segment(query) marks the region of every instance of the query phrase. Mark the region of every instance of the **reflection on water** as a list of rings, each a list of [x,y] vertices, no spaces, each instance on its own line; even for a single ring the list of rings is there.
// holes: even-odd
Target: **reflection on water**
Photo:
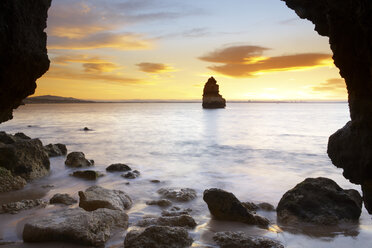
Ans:
[[[335,180],[341,187],[359,189],[356,185],[351,184],[342,177],[342,171],[333,166],[326,154],[326,147],[329,135],[346,123],[349,117],[347,104],[320,103],[304,104],[246,104],[230,103],[226,109],[212,110],[203,110],[199,104],[163,103],[128,103],[124,104],[79,104],[25,105],[16,111],[14,120],[0,125],[1,130],[12,133],[23,132],[32,137],[38,137],[45,143],[65,143],[70,151],[83,151],[88,159],[95,159],[95,169],[106,173],[104,168],[113,163],[125,163],[142,172],[138,179],[130,180],[122,178],[119,173],[111,173],[99,179],[97,183],[108,188],[124,190],[133,198],[135,204],[129,212],[130,223],[134,223],[145,215],[152,214],[158,215],[162,210],[156,206],[146,206],[145,201],[158,198],[156,191],[162,187],[189,187],[198,190],[198,199],[189,203],[176,205],[193,209],[192,214],[199,226],[191,233],[196,241],[194,246],[213,245],[212,238],[214,232],[231,230],[266,236],[278,239],[288,247],[367,247],[372,241],[372,227],[370,217],[363,208],[360,224],[336,228],[288,227],[279,226],[284,232],[275,232],[237,223],[223,222],[211,219],[206,205],[201,198],[204,189],[216,187],[231,191],[242,201],[267,202],[276,205],[284,193],[307,177],[325,176]],[[75,178],[68,176],[74,169],[64,167],[64,157],[51,158],[51,172],[49,176],[31,183],[24,190],[0,195],[0,203],[29,198],[49,198],[56,193],[69,193],[78,199],[77,192],[96,183]],[[30,210],[14,216],[2,215],[0,221],[0,239],[20,241],[24,219],[60,208],[50,205],[47,209]],[[266,217],[276,224],[276,213],[258,212]],[[109,245],[121,244],[123,232],[110,241]],[[151,179],[158,179],[162,182],[158,184],[151,183]],[[85,126],[94,130],[87,132],[81,131]],[[38,244],[37,246],[27,245],[27,247],[43,247]],[[55,187],[42,187],[50,184]]]

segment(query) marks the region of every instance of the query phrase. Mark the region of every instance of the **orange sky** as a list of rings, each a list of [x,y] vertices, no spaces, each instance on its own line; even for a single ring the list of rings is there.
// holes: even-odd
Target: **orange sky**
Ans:
[[[52,67],[38,82],[38,87],[35,95],[54,95],[87,99],[117,100],[126,99],[200,99],[203,85],[210,76],[214,76],[220,85],[221,94],[228,100],[345,100],[347,96],[344,82],[333,64],[327,38],[318,36],[310,22],[298,18],[292,10],[288,9],[282,1],[274,0],[257,1],[253,0],[187,1],[173,0],[114,0],[109,2],[101,0],[54,0],[49,12],[48,27],[48,49]]]

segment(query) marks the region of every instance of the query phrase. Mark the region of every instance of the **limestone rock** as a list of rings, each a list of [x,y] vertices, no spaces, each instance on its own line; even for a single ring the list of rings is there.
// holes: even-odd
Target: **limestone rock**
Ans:
[[[37,207],[44,207],[47,205],[46,201],[39,199],[35,200],[23,200],[18,202],[14,202],[1,205],[0,212],[0,213],[4,213],[17,214],[18,212],[26,210]]]
[[[337,185],[333,180],[326,178],[318,177],[320,178],[308,178],[306,179],[284,194],[279,203],[277,209],[277,216],[279,221],[288,224],[296,224],[300,222],[307,222],[325,225],[334,225],[344,221],[354,221],[358,220],[361,214],[362,199],[359,193],[355,190],[344,190]]]
[[[67,158],[64,164],[70,167],[76,167],[74,168],[83,167],[87,167],[92,166],[94,165],[94,161],[92,164],[92,161],[85,158],[85,154],[82,152],[72,152],[67,155]]]
[[[208,80],[204,87],[203,94],[203,102],[202,104],[203,108],[210,109],[221,108],[225,108],[226,104],[226,100],[219,94],[219,85],[218,85],[216,80],[212,77],[208,79]]]
[[[211,214],[217,219],[222,220],[234,221],[241,222],[248,224],[253,224],[258,225],[264,227],[268,227],[269,221],[265,218],[255,214],[256,213],[249,211],[232,193],[219,189],[213,188],[204,191],[203,199],[207,204]]]
[[[106,171],[111,172],[121,172],[130,171],[131,169],[128,165],[120,163],[115,163],[117,164],[112,164],[106,168]]]
[[[268,238],[260,237],[256,237],[250,236],[242,232],[218,232],[213,236],[213,240],[218,244],[220,248],[284,248],[284,246],[279,242]]]
[[[72,197],[68,194],[63,194],[57,193],[49,200],[50,204],[57,204],[72,205],[78,202],[77,201],[77,200]]]
[[[49,68],[49,61],[46,47],[47,37],[44,31],[46,27],[47,13],[52,0],[25,1],[19,0],[1,0],[0,3],[0,123],[8,120],[12,118],[12,110],[18,107],[24,98],[34,93],[36,86],[35,81],[45,73]]]
[[[96,180],[100,177],[102,177],[105,175],[97,171],[91,170],[85,170],[83,171],[76,171],[71,174],[71,176],[88,180]]]
[[[19,176],[23,178],[27,181],[42,177],[49,173],[50,165],[49,157],[45,151],[43,145],[39,139],[23,139],[12,135],[6,134],[3,131],[0,135],[0,167],[5,168],[11,172],[14,177]]]
[[[62,156],[67,154],[67,150],[66,145],[58,143],[56,144],[49,144],[45,146],[44,147],[50,158],[51,157]]]
[[[157,192],[164,197],[170,199],[182,202],[185,202],[190,201],[196,198],[197,197],[196,192],[194,189],[188,188],[174,189],[176,188],[162,188],[157,191]]]
[[[22,189],[27,183],[25,179],[24,179],[19,176],[13,176],[10,171],[2,167],[0,167],[0,193],[5,192],[9,192],[9,191]]]
[[[100,208],[106,208],[116,210],[122,210],[129,209],[132,205],[132,201],[130,197],[124,192],[119,190],[111,190],[98,186],[90,186],[85,192],[81,191],[78,192],[80,199],[79,206],[84,209],[88,211],[93,211]]]
[[[186,229],[180,227],[158,226],[151,226],[142,231],[130,231],[125,238],[124,245],[125,248],[141,248],[145,247],[158,248],[184,248],[189,247],[193,244],[193,239],[189,235]]]
[[[112,236],[115,229],[126,229],[128,225],[128,216],[123,212],[118,210],[104,209],[98,209],[92,212],[88,212],[79,208],[74,209],[68,209],[55,212],[48,216],[35,218],[25,224],[23,232],[23,240],[26,242],[46,242],[55,241],[76,243],[80,245],[85,245],[99,247],[104,247],[105,242]]]

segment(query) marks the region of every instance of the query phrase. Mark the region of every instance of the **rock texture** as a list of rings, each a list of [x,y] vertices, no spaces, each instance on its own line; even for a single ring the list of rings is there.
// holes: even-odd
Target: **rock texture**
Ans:
[[[39,139],[25,139],[5,133],[6,132],[0,132],[0,167],[4,168],[10,172],[12,177],[16,178],[15,180],[19,181],[17,175],[27,181],[42,177],[49,173],[50,165],[49,157],[45,151],[43,145]]]
[[[88,180],[97,180],[99,178],[104,176],[105,175],[100,172],[92,170],[86,170],[84,171],[76,171],[71,174],[71,176]]]
[[[81,167],[87,167],[95,165],[93,164],[95,163],[91,160],[87,160],[85,157],[85,154],[82,152],[72,152],[67,155],[67,157],[65,163],[66,166],[78,168]]]
[[[32,220],[25,224],[23,232],[23,240],[26,242],[42,242],[55,241],[76,243],[80,245],[84,245],[100,247],[104,247],[105,242],[113,235],[113,231],[118,228],[122,229],[126,229],[128,225],[128,216],[123,212],[118,210],[104,209],[99,209],[92,212],[88,212],[78,208],[76,209],[69,209],[56,212],[49,216],[39,217]]]
[[[284,248],[284,246],[279,242],[268,238],[260,237],[256,237],[250,236],[242,232],[218,232],[213,236],[213,240],[218,244],[220,248]]]
[[[128,165],[120,163],[115,163],[117,164],[112,164],[106,168],[106,171],[111,172],[123,172],[132,170]]]
[[[122,210],[129,209],[132,205],[132,201],[130,197],[124,192],[119,190],[111,190],[98,186],[90,186],[85,192],[81,191],[78,192],[80,199],[79,206],[84,209],[88,211],[93,211],[100,208],[106,208],[116,210]]]
[[[326,178],[318,177],[320,178],[308,178],[306,179],[284,194],[279,203],[277,209],[277,216],[279,221],[285,224],[296,224],[302,222],[307,222],[325,225],[334,225],[344,221],[354,221],[358,220],[361,214],[362,203],[362,199],[359,193],[355,190],[344,190],[337,185],[333,180]]]
[[[22,189],[27,183],[26,180],[19,176],[13,176],[10,171],[2,167],[0,167],[0,193],[5,192],[9,192],[9,191]]]
[[[45,73],[49,68],[49,61],[46,48],[47,36],[44,30],[46,28],[47,12],[51,4],[51,0],[31,0],[27,1],[19,0],[2,0],[0,3],[0,123],[8,120],[12,118],[12,110],[18,107],[24,98],[34,93],[36,86],[35,81]]]
[[[49,200],[50,204],[57,204],[72,205],[78,202],[77,201],[77,200],[72,197],[68,194],[63,194],[57,193]]]
[[[58,143],[59,144],[48,144],[48,145],[44,147],[50,158],[51,157],[62,156],[67,154],[67,150],[66,145]]]
[[[47,204],[47,202],[43,200],[39,199],[35,200],[23,200],[18,202],[14,202],[1,205],[0,209],[0,213],[4,213],[17,214],[18,212],[26,210],[37,207],[45,207]]]
[[[257,225],[264,227],[268,226],[269,222],[267,219],[256,214],[248,209],[236,198],[234,194],[220,189],[213,188],[204,191],[203,199],[207,204],[211,214],[217,219],[222,220],[234,221]]]
[[[147,201],[146,204],[149,205],[156,205],[162,207],[168,207],[172,205],[172,202],[170,200],[164,199],[159,199],[161,200],[157,200]]]
[[[178,201],[183,202],[191,201],[197,197],[196,192],[194,189],[186,188],[177,189],[173,188],[162,188],[158,190],[158,193],[162,195],[164,197],[169,199]]]
[[[191,216],[187,214],[182,214],[184,215],[170,216],[162,216],[157,218],[151,217],[144,218],[138,222],[137,221],[136,226],[145,227],[152,225],[163,226],[182,227],[189,228],[193,228],[197,225],[195,221]]]
[[[363,196],[365,205],[368,211],[372,214],[372,28],[372,2],[369,0],[357,0],[353,1],[345,0],[319,0],[315,1],[299,0],[282,0],[302,18],[312,21],[315,25],[315,29],[320,35],[329,37],[330,46],[333,52],[333,57],[335,65],[340,69],[340,75],[345,79],[349,97],[349,105],[351,118],[351,122],[348,123],[329,138],[328,149],[328,154],[334,165],[344,169],[344,176],[352,182],[358,184],[362,185]]]
[[[193,242],[193,240],[189,235],[186,229],[179,227],[157,226],[151,226],[142,231],[130,231],[126,236],[124,243],[124,248],[141,248],[145,247],[158,248],[183,248],[190,247]]]
[[[212,77],[208,79],[208,80],[204,87],[203,94],[203,100],[202,107],[207,109],[224,108],[225,108],[226,104],[226,100],[219,94],[219,85],[218,85],[216,80]]]

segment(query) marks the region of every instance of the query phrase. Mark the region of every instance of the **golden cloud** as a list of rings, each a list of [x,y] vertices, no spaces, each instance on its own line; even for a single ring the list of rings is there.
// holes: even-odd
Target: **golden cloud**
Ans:
[[[346,93],[346,87],[345,80],[340,78],[331,78],[333,79],[329,79],[325,82],[313,87],[312,88],[313,91],[322,92],[335,92],[335,91],[339,92],[341,91]]]
[[[165,64],[159,63],[155,63],[143,62],[136,65],[139,67],[139,70],[148,73],[153,73],[158,74],[173,71],[173,68]]]
[[[332,66],[333,62],[331,55],[322,53],[307,53],[299,54],[268,57],[263,56],[263,52],[269,48],[259,47],[261,46],[233,46],[218,50],[198,58],[204,61],[216,63],[221,63],[224,65],[219,65],[209,66],[208,68],[223,75],[240,78],[247,77],[252,77],[261,74],[278,71],[290,71],[312,69],[317,67]]]

